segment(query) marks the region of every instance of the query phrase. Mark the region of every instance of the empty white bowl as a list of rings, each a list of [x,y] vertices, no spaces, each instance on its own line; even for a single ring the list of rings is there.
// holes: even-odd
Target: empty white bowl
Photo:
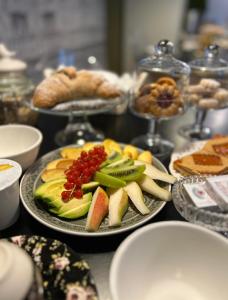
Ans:
[[[136,231],[123,241],[117,250],[112,261],[110,273],[110,287],[113,300],[140,300],[216,300],[228,300],[227,288],[228,268],[228,240],[217,233],[196,225],[185,222],[171,221],[168,222],[160,222],[146,226]]]
[[[17,162],[21,165],[23,170],[27,169],[36,160],[40,147],[43,138],[42,134],[39,130],[34,127],[26,125],[14,124],[7,125],[0,125],[0,158],[5,158],[13,160]]]

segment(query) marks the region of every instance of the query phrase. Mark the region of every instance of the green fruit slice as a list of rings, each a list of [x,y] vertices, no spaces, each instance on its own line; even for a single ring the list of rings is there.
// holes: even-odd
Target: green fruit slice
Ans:
[[[112,176],[125,181],[134,181],[140,178],[142,175],[145,169],[145,167],[144,165],[141,165],[137,166],[131,166],[115,168],[106,168],[101,170],[102,173]]]
[[[134,162],[132,159],[127,158],[123,158],[119,160],[110,164],[108,164],[105,168],[105,169],[108,168],[108,169],[111,168],[117,168],[131,166],[135,163]],[[102,168],[101,171],[103,170]]]
[[[118,188],[122,187],[126,185],[126,182],[122,180],[111,176],[100,172],[96,172],[94,178],[94,180],[99,182],[102,185],[108,187],[114,188]]]
[[[122,157],[119,152],[114,151],[100,166],[100,168],[102,168],[112,163],[121,159],[122,159]]]

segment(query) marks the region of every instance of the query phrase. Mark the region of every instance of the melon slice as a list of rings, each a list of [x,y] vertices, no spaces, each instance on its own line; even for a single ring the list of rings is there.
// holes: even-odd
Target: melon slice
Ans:
[[[100,187],[98,187],[95,192],[93,196],[91,206],[90,206],[87,218],[86,226],[86,230],[89,231],[97,231],[99,228],[101,223],[105,217],[108,213],[109,200],[108,196],[104,190]]]
[[[121,221],[128,208],[128,196],[126,191],[122,188],[119,189],[111,193],[109,200],[109,226],[112,227],[117,226],[121,226]]]

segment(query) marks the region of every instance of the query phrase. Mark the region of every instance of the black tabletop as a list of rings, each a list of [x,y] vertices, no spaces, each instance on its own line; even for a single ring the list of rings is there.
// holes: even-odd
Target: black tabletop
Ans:
[[[54,238],[66,243],[78,252],[85,253],[99,253],[103,252],[114,251],[125,237],[131,233],[131,231],[126,233],[108,237],[83,237],[68,235],[52,230],[35,220],[21,205],[21,212],[18,220],[14,225],[7,229],[0,232],[0,237],[8,237],[21,234],[34,235],[39,235]],[[121,115],[108,114],[104,114],[92,116],[89,119],[94,127],[103,131],[106,137],[113,138],[119,142],[128,143],[135,137],[139,135],[147,132],[148,124],[146,120],[139,119],[127,112]],[[67,118],[63,117],[58,117],[40,114],[37,123],[37,127],[42,131],[44,138],[39,155],[40,156],[54,149],[58,148],[54,141],[55,134],[58,130],[63,129],[67,122]],[[194,122],[194,111],[189,111],[185,115],[169,121],[164,121],[159,128],[164,136],[174,142],[177,147],[187,142],[179,136],[177,131],[180,126],[184,124],[188,124]],[[228,110],[209,112],[206,122],[213,129],[214,133],[228,134],[228,123],[227,118],[228,114]],[[184,220],[176,210],[172,202],[165,205],[161,212],[152,219],[149,223],[167,220]],[[168,159],[164,163],[168,168]]]

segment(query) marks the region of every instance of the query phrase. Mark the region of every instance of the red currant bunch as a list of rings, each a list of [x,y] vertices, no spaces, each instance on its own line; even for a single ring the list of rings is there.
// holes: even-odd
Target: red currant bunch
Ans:
[[[87,183],[91,180],[95,173],[99,168],[102,162],[106,161],[107,155],[103,146],[96,146],[87,152],[86,151],[82,151],[79,158],[73,162],[73,163],[65,172],[67,180],[64,186],[65,190],[61,193],[62,201],[67,202],[74,197],[79,199],[83,196],[82,185],[83,184]]]

